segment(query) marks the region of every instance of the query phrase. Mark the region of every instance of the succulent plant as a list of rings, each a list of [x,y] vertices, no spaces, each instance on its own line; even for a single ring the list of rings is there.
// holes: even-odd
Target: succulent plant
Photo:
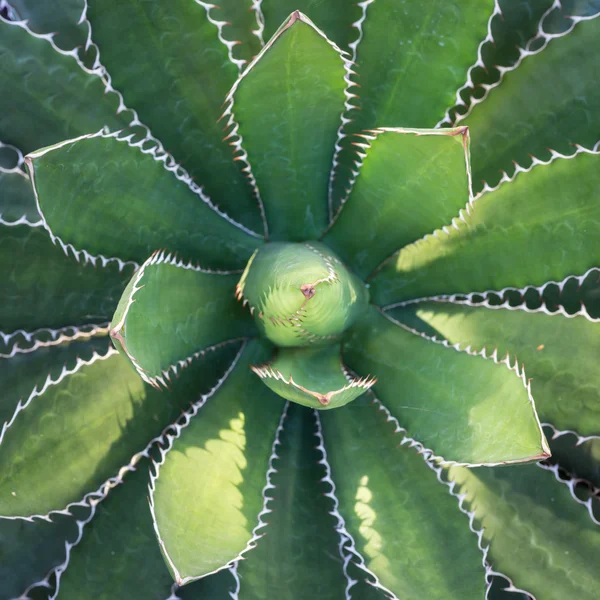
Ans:
[[[600,383],[594,356],[599,346],[600,87],[600,8],[595,0],[365,0],[361,3],[261,0],[213,5],[197,0],[0,0],[0,194],[1,266],[0,593],[1,598],[286,599],[596,599],[599,582]]]

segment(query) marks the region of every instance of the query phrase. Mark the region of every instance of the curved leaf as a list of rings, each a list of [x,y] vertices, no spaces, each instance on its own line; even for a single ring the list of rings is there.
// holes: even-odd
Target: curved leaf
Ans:
[[[30,181],[21,171],[6,173],[0,171],[0,221],[14,222],[24,217],[29,223],[35,223],[40,219]]]
[[[452,344],[458,343],[463,347],[470,346],[472,350],[478,352],[485,348],[489,350],[495,349],[501,359],[508,353],[524,365],[526,376],[531,379],[531,389],[541,421],[551,423],[561,430],[574,430],[583,435],[600,435],[600,375],[595,367],[594,357],[600,349],[600,322],[592,322],[582,315],[568,318],[560,314],[532,313],[522,310],[511,310],[442,302],[425,302],[390,311],[393,316],[402,322],[408,322],[423,332],[423,324],[428,327],[427,333],[446,339]]]
[[[340,349],[336,343],[328,346],[313,348],[279,348],[273,361],[259,366],[252,366],[252,370],[259,376],[265,385],[280,396],[298,404],[316,409],[331,409],[340,407],[355,399],[371,387],[376,381],[371,378],[353,378],[347,375],[341,362]]]
[[[268,491],[268,525],[260,532],[265,534],[257,543],[257,547],[238,566],[241,597],[251,600],[260,600],[271,597],[301,600],[308,598],[342,598],[348,582],[344,572],[344,565],[340,552],[340,536],[335,518],[332,513],[333,501],[326,495],[330,490],[325,478],[326,472],[320,463],[319,440],[315,433],[315,418],[313,412],[294,404],[289,404],[277,451],[277,457],[272,463],[271,481],[273,488]]]
[[[379,578],[379,583],[400,598],[425,598],[432,600],[455,598],[474,600],[482,597],[485,589],[484,570],[476,536],[470,531],[468,519],[460,512],[454,499],[437,479],[435,472],[409,444],[402,444],[404,436],[397,433],[385,410],[380,410],[366,395],[341,410],[319,413],[324,435],[324,459],[330,463],[330,481],[335,483],[334,492],[339,500],[339,512],[345,524],[347,534],[352,536],[358,552],[364,559],[366,567]]]
[[[355,41],[357,33],[354,29],[354,23],[360,19],[362,12],[358,3],[350,3],[345,0],[330,0],[326,2],[321,2],[317,0],[262,0],[259,4],[264,20],[264,39],[269,40],[277,31],[280,26],[294,10],[299,10],[304,14],[335,43],[341,48],[347,49],[351,43]]]
[[[104,83],[98,75],[81,67],[73,55],[56,50],[51,41],[30,34],[23,24],[9,22],[0,17],[0,61],[3,66],[0,72],[0,88],[5,91],[0,97],[0,139],[16,146],[24,153],[70,138],[96,131],[105,126],[117,131],[131,122],[130,112],[119,112],[120,101],[117,94],[106,92]]]
[[[222,123],[217,122],[222,113],[223,99],[236,78],[241,61],[236,65],[231,59],[235,40],[231,37],[225,13],[212,5],[195,0],[172,0],[167,3],[138,0],[88,0],[87,17],[91,24],[93,41],[99,46],[101,62],[110,74],[112,85],[124,94],[125,103],[136,110],[140,118],[161,141],[164,146],[203,188],[213,202],[234,218],[257,231],[263,230],[260,214],[252,191],[240,169],[234,164],[232,150],[223,140]]]
[[[243,268],[247,260],[261,241],[258,237],[220,214],[192,183],[177,175],[165,156],[156,151],[146,152],[128,138],[119,138],[112,134],[97,133],[58,144],[30,154],[26,160],[40,209],[48,227],[62,242],[95,254],[121,257],[141,263],[158,247],[181,253],[187,259],[201,260],[204,267],[225,268]]]
[[[230,126],[237,122],[231,134],[232,138],[242,136],[251,170],[249,174],[256,182],[263,202],[271,237],[278,240],[301,241],[318,237],[326,226],[328,217],[328,190],[338,129],[341,124],[341,114],[344,109],[347,61],[338,48],[302,14],[297,11],[291,15],[238,80],[228,95],[226,113],[230,118]]]
[[[104,353],[94,355],[87,363],[80,360],[72,370],[64,370],[59,377],[47,382],[43,388],[33,393],[14,414],[10,425],[2,429],[0,459],[0,515],[27,516],[35,513],[44,514],[80,500],[87,493],[95,491],[137,452],[145,448],[149,441],[174,420],[181,410],[198,397],[204,387],[211,384],[222,370],[224,361],[231,360],[232,346],[211,353],[181,372],[180,378],[165,393],[146,386],[123,358],[117,355],[107,343]]]
[[[473,465],[490,465],[529,461],[546,457],[549,453],[527,385],[518,369],[510,370],[504,364],[436,343],[391,320],[373,308],[351,332],[343,348],[343,358],[351,368],[367,370],[378,378],[374,391],[412,437],[426,447],[433,458]]]
[[[361,163],[355,185],[324,240],[364,278],[383,261],[401,248],[451,221],[470,201],[469,134],[466,128],[431,130],[391,129],[377,129],[362,137],[361,143],[357,142]]]
[[[193,358],[204,353],[207,349],[232,339],[252,336],[257,332],[252,319],[235,299],[234,292],[239,275],[206,271],[184,263],[163,252],[156,252],[145,262],[132,279],[122,297],[113,319],[110,332],[116,346],[131,362],[145,381],[158,387],[158,382],[164,384]]]
[[[197,417],[171,435],[151,486],[151,504],[160,545],[173,578],[180,586],[223,569],[241,556],[259,538],[265,499],[265,486],[281,411],[274,409],[272,395],[249,369],[249,365],[265,357],[265,348],[260,342],[249,342],[218,386],[196,404]]]
[[[465,294],[513,287],[522,288],[551,281],[560,281],[569,275],[583,273],[600,263],[600,246],[595,245],[593,233],[600,216],[600,154],[581,150],[573,159],[557,159],[518,175],[515,180],[503,184],[496,190],[484,194],[474,202],[467,224],[460,222],[446,234],[439,232],[405,248],[384,265],[372,280],[371,292],[375,302],[381,306],[405,300],[443,294]]]
[[[596,16],[580,22],[575,19],[572,33],[550,40],[544,50],[525,57],[516,70],[505,73],[500,86],[491,89],[484,102],[475,105],[464,123],[470,126],[473,142],[472,149],[474,181],[478,184],[481,179],[493,187],[502,179],[502,169],[510,174],[515,172],[514,161],[523,168],[532,165],[534,158],[545,160],[551,157],[550,149],[572,156],[575,143],[591,149],[600,139],[600,132],[595,117],[600,108],[600,91],[594,82],[600,77],[600,54],[592,51],[600,34],[600,18]]]
[[[104,266],[79,263],[53,244],[44,230],[23,225],[12,227],[0,226],[0,275],[3,283],[0,287],[0,330],[8,333],[20,328],[31,330],[41,327],[56,327],[108,321],[115,309],[133,269],[128,266],[121,270],[117,264],[111,263]]]
[[[574,597],[592,600],[597,594],[597,566],[600,555],[600,531],[585,508],[573,498],[569,486],[556,479],[554,472],[545,470],[536,464],[498,469],[467,469],[456,466],[450,468],[448,476],[456,484],[455,493],[465,496],[464,507],[472,511],[483,532],[483,542],[489,545],[487,558],[493,568],[510,577],[516,587],[523,589],[538,598],[565,598]]]
[[[19,19],[27,20],[27,26],[37,33],[42,34],[54,33],[53,40],[62,50],[70,50],[78,46],[83,46],[87,38],[87,29],[79,23],[85,4],[85,0],[61,0],[53,3],[43,2],[36,0],[10,0],[10,6],[16,13]]]

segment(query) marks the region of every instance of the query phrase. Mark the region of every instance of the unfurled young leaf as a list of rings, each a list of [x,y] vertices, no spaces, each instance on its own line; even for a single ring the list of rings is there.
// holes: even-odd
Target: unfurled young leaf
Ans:
[[[217,6],[200,0],[55,0],[0,0],[0,564],[0,597],[36,600],[266,600],[491,600],[596,598],[599,587],[600,383],[598,376],[600,142],[598,48],[599,8],[596,1],[502,0],[365,0],[357,3],[272,0],[224,1]]]

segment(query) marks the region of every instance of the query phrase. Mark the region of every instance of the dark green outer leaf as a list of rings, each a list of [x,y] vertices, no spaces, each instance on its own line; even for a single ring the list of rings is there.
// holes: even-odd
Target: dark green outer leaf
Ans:
[[[186,259],[199,260],[205,268],[243,268],[248,258],[261,242],[261,238],[220,214],[192,181],[173,170],[169,157],[156,150],[147,153],[129,137],[119,137],[115,134],[97,133],[70,140],[30,154],[26,160],[40,210],[49,229],[62,243],[95,255],[120,257],[125,260],[141,263],[156,249],[163,248],[180,253]]]
[[[329,481],[335,483],[332,492],[339,501],[340,524],[347,538],[352,538],[359,556],[363,557],[368,570],[378,577],[379,583],[400,598],[426,598],[430,600],[457,598],[472,600],[481,599],[485,586],[484,569],[476,538],[469,529],[468,519],[459,511],[455,500],[438,480],[434,469],[423,460],[423,456],[408,444],[403,445],[404,435],[388,412],[365,395],[340,411],[319,412],[324,441],[322,447],[324,461],[330,466]]]
[[[474,106],[470,114],[462,123],[470,125],[472,137],[473,176],[476,186],[482,180],[494,187],[502,178],[502,170],[510,174],[515,172],[515,162],[523,168],[529,167],[535,158],[545,161],[551,157],[551,149],[570,156],[574,153],[578,144],[590,149],[600,140],[600,127],[595,115],[600,111],[600,90],[596,84],[600,76],[600,53],[592,51],[600,37],[600,17],[596,16],[577,23],[571,33],[551,40],[543,51],[525,58],[516,70],[507,72],[499,86],[491,89],[485,101]]]
[[[54,48],[51,42],[29,33],[24,25],[11,23],[0,17],[0,89],[11,92],[0,94],[0,139],[19,148],[25,154],[43,146],[47,146],[63,140],[96,131],[106,126],[114,130],[121,129],[130,123],[132,116],[129,111],[118,112],[120,100],[116,93],[107,93],[103,81],[96,73],[82,68],[73,55]]]
[[[19,19],[27,20],[28,27],[37,33],[42,34],[55,33],[53,40],[60,49],[70,50],[78,46],[83,46],[87,38],[87,29],[79,21],[85,5],[85,0],[61,0],[57,2],[48,2],[37,0],[10,0],[10,5],[16,13]]]
[[[146,447],[149,441],[175,420],[180,411],[194,401],[206,386],[210,386],[231,360],[237,346],[232,344],[201,357],[180,372],[180,376],[167,391],[159,391],[145,385],[128,363],[107,343],[102,355],[93,355],[88,365],[80,360],[71,371],[64,370],[57,380],[49,381],[15,412],[10,425],[2,430],[0,461],[0,514],[14,516],[44,515],[78,501],[86,494],[97,495],[109,478],[114,477],[119,468],[130,461],[132,456]]]
[[[137,111],[139,117],[161,141],[164,146],[189,173],[216,205],[246,226],[263,234],[263,225],[256,201],[243,173],[233,161],[232,149],[223,140],[223,123],[218,123],[226,94],[235,81],[242,61],[232,62],[234,46],[230,43],[229,30],[222,12],[209,4],[185,0],[172,0],[168,3],[143,0],[89,0],[87,14],[92,30],[92,38],[99,48],[101,62],[110,75],[112,84],[123,93],[125,102]]]
[[[562,483],[554,470],[537,465],[526,465],[492,469],[466,469],[462,467],[450,467],[448,474],[449,480],[457,483],[453,493],[464,495],[463,507],[471,512],[482,533],[482,542],[489,545],[487,560],[492,568],[511,578],[515,587],[525,590],[538,598],[577,598],[591,600],[597,597],[597,567],[600,556],[600,530],[597,521],[593,522],[590,506],[576,499],[569,483]]]
[[[319,0],[261,0],[260,6],[264,19],[264,38],[267,42],[275,33],[280,26],[294,10],[299,10],[304,14],[335,43],[342,49],[348,49],[351,43],[355,41],[357,34],[355,23],[361,18],[363,12],[358,2],[348,2],[348,0],[330,0],[326,2]]]
[[[63,252],[61,248],[53,245],[47,233],[40,227],[35,228],[22,225],[14,227],[0,226],[0,273],[3,283],[0,287],[0,304],[2,311],[0,318],[0,330],[9,333],[20,328],[30,331],[40,327],[57,327],[105,322],[109,320],[132,273],[131,266],[126,266],[121,271],[116,263],[109,263],[105,267],[77,261]]]
[[[468,216],[447,233],[439,231],[407,247],[382,266],[371,282],[371,294],[376,303],[383,306],[415,298],[424,298],[440,294],[465,294],[509,287],[523,288],[561,280],[568,276],[581,274],[600,263],[600,247],[595,242],[595,232],[600,221],[600,153],[579,149],[574,159],[556,158],[549,163],[540,165],[476,199]]]
[[[240,597],[249,600],[262,600],[266,598],[284,598],[288,600],[303,600],[307,598],[342,599],[348,582],[345,576],[343,560],[340,554],[340,536],[336,528],[336,518],[332,515],[333,503],[328,495],[329,486],[324,478],[326,474],[318,448],[319,440],[315,432],[315,417],[313,411],[292,403],[288,407],[279,444],[276,449],[277,457],[272,464],[271,482],[273,487],[267,492],[271,497],[266,506],[270,512],[265,518],[269,524],[260,532],[265,534],[259,539],[256,547],[238,566],[240,581]]]
[[[260,3],[252,0],[222,0],[211,10],[211,14],[215,20],[225,21],[227,25],[223,26],[223,33],[227,40],[235,41],[236,45],[232,49],[231,54],[235,60],[243,60],[247,64],[257,55],[264,44],[264,37],[261,32],[257,14],[260,10]]]
[[[20,170],[8,173],[0,171],[0,221],[16,222],[24,217],[27,222],[34,223],[40,220],[39,214],[36,206],[35,199],[28,177]]]
[[[242,137],[247,156],[242,152],[238,158],[247,163],[248,174],[256,183],[263,202],[271,238],[275,240],[302,241],[318,238],[328,223],[328,192],[335,147],[344,107],[348,63],[341,51],[300,12],[291,15],[240,78],[228,95],[226,113],[234,144]]]

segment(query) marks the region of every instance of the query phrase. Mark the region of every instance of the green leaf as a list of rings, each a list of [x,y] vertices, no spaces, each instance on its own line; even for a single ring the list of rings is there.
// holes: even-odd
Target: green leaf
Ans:
[[[10,222],[12,223],[24,217],[27,222],[34,223],[40,220],[39,214],[36,207],[35,198],[28,177],[20,171],[5,173],[0,170],[0,221]]]
[[[7,22],[0,16],[0,61],[3,65],[0,74],[0,89],[7,91],[0,96],[0,138],[3,142],[15,145],[24,153],[28,153],[40,147],[50,145],[65,139],[96,131],[105,126],[115,130],[120,129],[129,124],[132,118],[131,113],[125,111],[119,113],[120,99],[116,93],[106,93],[105,85],[100,77],[93,72],[82,68],[72,54],[55,49],[50,40],[31,35],[24,24]]]
[[[317,0],[261,0],[260,6],[264,19],[264,39],[268,40],[276,33],[279,27],[294,10],[300,10],[335,43],[341,48],[346,49],[354,42],[358,34],[354,24],[362,17],[362,10],[358,3],[350,3],[345,0],[331,0],[324,2]]]
[[[340,535],[337,529],[337,522],[332,512],[334,504],[328,495],[330,491],[318,446],[320,441],[316,434],[314,412],[294,404],[289,404],[279,443],[276,449],[277,457],[272,464],[270,498],[266,505],[269,511],[268,522],[256,547],[238,566],[241,595],[249,600],[262,600],[270,597],[291,600],[303,600],[307,598],[343,598],[347,582],[340,550]]]
[[[375,382],[375,378],[354,378],[346,374],[340,358],[340,347],[336,344],[317,348],[279,348],[275,359],[266,364],[258,366],[252,366],[252,370],[259,376],[265,385],[281,397],[304,406],[316,409],[331,409],[340,407],[355,399],[371,387]]]
[[[485,586],[484,569],[476,538],[469,529],[468,519],[459,510],[456,501],[437,479],[435,471],[411,445],[406,442],[402,431],[379,402],[372,403],[366,395],[342,410],[319,413],[324,437],[323,456],[330,471],[328,480],[339,502],[341,525],[368,569],[379,579],[379,584],[400,598],[426,598],[430,600],[446,600],[450,598],[473,599],[483,597]]]
[[[473,511],[474,517],[481,527],[484,544],[489,544],[487,559],[493,568],[511,578],[513,584],[538,598],[567,598],[574,597],[591,600],[597,596],[597,567],[600,556],[600,531],[587,510],[572,497],[570,487],[556,478],[555,473],[536,465],[529,465],[497,469],[467,469],[457,466],[451,467],[448,474],[450,480],[456,483],[455,493],[465,495],[464,508]]]
[[[259,52],[264,43],[257,15],[260,10],[260,5],[256,6],[252,2],[247,0],[242,4],[237,0],[221,0],[218,6],[213,6],[210,11],[211,16],[217,21],[223,21],[223,34],[226,39],[235,43],[232,49],[231,54],[236,61],[243,60],[245,65],[250,62]]]
[[[547,457],[549,453],[527,385],[518,369],[508,370],[507,365],[441,344],[421,336],[373,308],[351,332],[343,348],[343,358],[350,368],[366,370],[379,379],[374,391],[412,437],[425,446],[432,458],[474,465],[492,465],[529,461]]]
[[[79,360],[73,369],[64,369],[58,378],[47,381],[43,388],[32,393],[15,412],[9,426],[5,426],[1,432],[0,471],[0,514],[10,516],[28,516],[65,508],[68,504],[80,500],[85,494],[95,492],[154,437],[158,435],[208,385],[212,384],[235,349],[232,345],[200,358],[182,372],[170,389],[162,393],[145,385],[125,359],[116,354],[107,342],[104,354],[96,354],[88,361]]]
[[[151,505],[160,546],[173,578],[181,585],[225,568],[256,543],[263,522],[266,480],[281,412],[272,404],[274,396],[249,369],[249,365],[265,358],[265,348],[259,341],[247,344],[217,388],[195,405],[194,412],[200,415],[168,437],[169,441],[151,483]]]
[[[562,431],[549,424],[544,425],[552,453],[552,457],[548,460],[553,464],[557,464],[570,475],[576,478],[585,480],[595,487],[600,489],[600,436],[593,436],[583,437],[572,431]]]
[[[247,226],[262,233],[263,225],[256,201],[243,173],[233,161],[232,149],[223,140],[223,124],[217,122],[222,113],[223,100],[238,75],[238,66],[230,58],[234,45],[222,11],[209,4],[186,0],[172,0],[166,4],[139,0],[88,0],[87,16],[91,25],[93,41],[99,46],[101,62],[110,74],[112,84],[124,94],[125,103],[135,109],[141,119],[161,141],[164,146],[189,173],[220,208]]]
[[[118,264],[110,263],[104,266],[78,262],[53,245],[45,230],[24,225],[9,227],[0,224],[0,274],[3,283],[0,287],[0,303],[2,310],[0,321],[0,330],[6,333],[22,328],[30,331],[40,327],[58,327],[108,321],[115,309],[132,271],[129,265],[121,270]]]
[[[60,571],[58,599],[63,600],[81,600],[83,589],[86,597],[96,600],[110,600],[117,598],[148,600],[163,600],[168,597],[172,582],[156,540],[147,499],[150,459],[142,457],[133,471],[125,473],[122,484],[111,490],[106,499],[97,505],[93,519],[84,527],[82,540],[71,549],[68,565]],[[230,600],[227,592],[235,587],[235,581],[227,571],[191,586],[191,591],[209,593],[198,597],[218,600]],[[177,598],[195,598],[178,592]]]
[[[560,281],[569,275],[580,274],[599,264],[600,246],[594,247],[591,233],[600,217],[600,155],[581,150],[575,158],[554,160],[550,164],[538,166],[478,198],[474,203],[466,223],[460,222],[446,234],[440,232],[405,248],[384,265],[372,281],[371,292],[375,302],[381,306],[409,299],[428,297],[439,294],[465,294],[509,287],[523,288],[530,285],[541,285],[548,281]],[[581,232],[574,237],[573,231]]]
[[[430,130],[396,129],[380,129],[370,132],[354,145],[359,147],[358,178],[325,240],[349,264],[363,277],[367,276],[382,262],[402,247],[448,223],[470,202],[469,134],[467,128]]]
[[[39,34],[45,34],[54,33],[53,40],[60,49],[70,50],[78,46],[83,46],[87,38],[87,29],[79,23],[85,4],[85,0],[61,0],[55,3],[41,2],[37,0],[10,0],[10,6],[16,12],[19,19],[26,20],[29,28]]]
[[[32,521],[0,519],[0,593],[3,598],[32,597],[24,591],[30,586],[43,580],[49,572],[65,559],[65,542],[75,540],[78,532],[73,515],[54,515],[51,522],[39,520]]]
[[[598,141],[599,135],[594,116],[600,109],[600,91],[595,83],[600,76],[600,54],[591,51],[600,35],[600,17],[575,23],[572,33],[550,40],[545,50],[525,57],[518,69],[505,73],[500,86],[491,89],[485,101],[476,105],[464,122],[470,127],[473,141],[472,151],[474,180],[477,185],[481,179],[494,187],[501,179],[503,169],[510,175],[516,172],[515,162],[523,168],[529,167],[536,159],[547,160],[552,156],[551,149],[571,156],[575,151],[575,143],[591,149]]]
[[[114,135],[98,133],[65,142],[30,154],[26,160],[40,209],[49,228],[62,242],[98,255],[118,256],[141,263],[158,247],[181,253],[187,259],[201,260],[205,268],[242,268],[261,240],[217,211],[192,182],[174,173],[167,156],[154,152],[145,152],[128,137],[120,138]]]
[[[209,349],[235,338],[251,337],[256,334],[256,329],[250,316],[235,299],[234,292],[239,275],[207,271],[179,261],[174,257],[163,252],[156,252],[148,259],[131,280],[123,295],[113,318],[110,333],[118,350],[122,351],[145,381],[156,386],[160,383],[165,387],[172,376],[176,376],[180,368]]]
[[[235,84],[228,97],[226,112],[234,139],[242,136],[251,170],[248,174],[255,179],[264,205],[271,239],[301,241],[318,237],[328,223],[328,188],[333,163],[334,149],[345,101],[345,81],[347,61],[338,48],[302,14],[297,11],[291,15]]]
[[[37,332],[27,340],[23,333],[18,333],[10,338],[10,346],[0,350],[0,379],[2,383],[2,394],[0,398],[0,425],[11,419],[20,400],[24,402],[34,389],[41,390],[48,376],[55,381],[64,369],[73,370],[78,359],[89,361],[94,353],[106,349],[108,328],[104,327],[91,326],[79,328],[65,328],[65,330],[49,330]]]
[[[531,388],[541,422],[550,422],[560,430],[574,430],[583,436],[600,434],[600,375],[595,367],[594,357],[600,350],[600,322],[592,322],[583,315],[568,318],[560,314],[555,314],[460,304],[425,302],[389,311],[393,317],[424,332],[423,324],[436,335],[454,344],[458,343],[463,347],[470,346],[473,351],[495,350],[501,359],[508,354],[524,366],[526,376],[531,379]]]

